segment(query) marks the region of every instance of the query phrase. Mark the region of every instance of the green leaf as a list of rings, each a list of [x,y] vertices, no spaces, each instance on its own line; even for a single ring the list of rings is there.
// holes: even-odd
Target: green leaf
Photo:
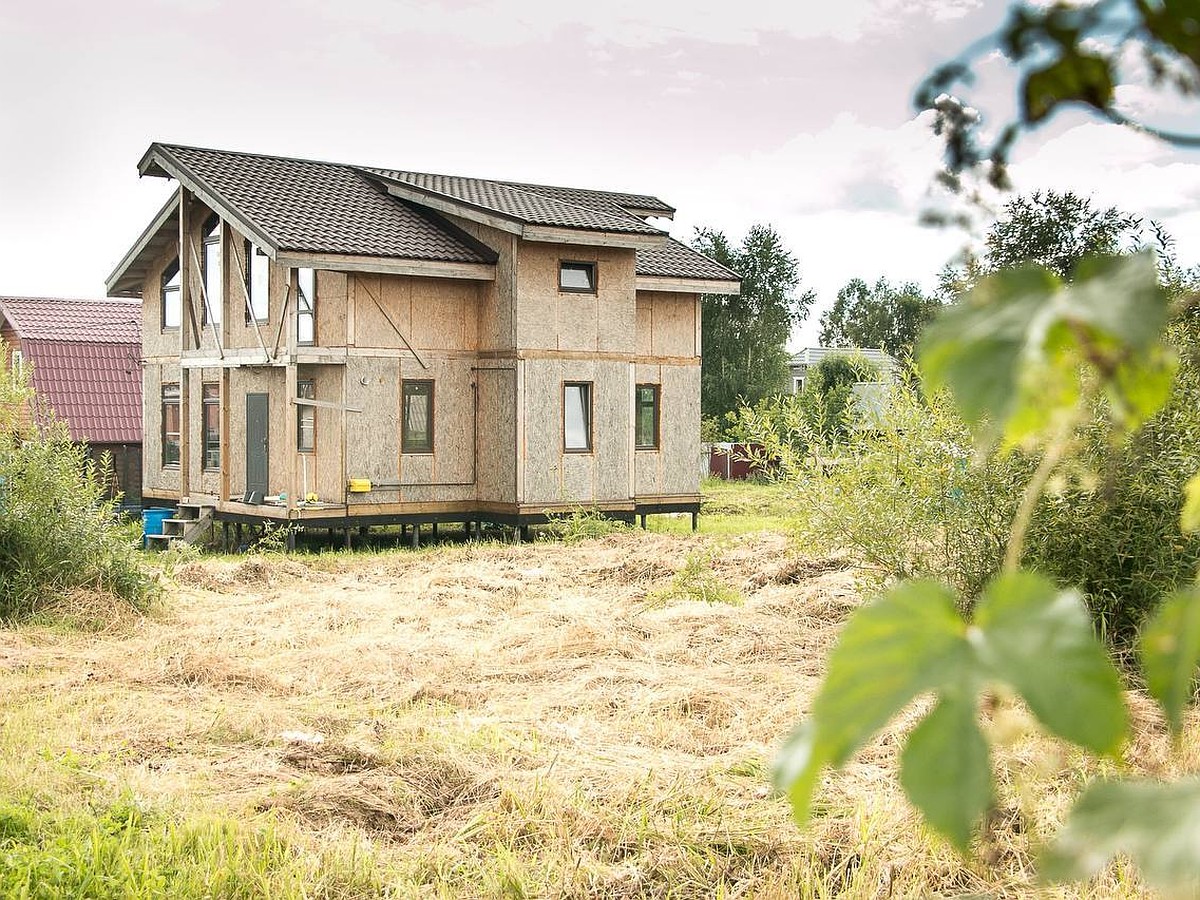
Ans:
[[[1142,630],[1139,643],[1141,657],[1147,680],[1147,688],[1163,708],[1173,733],[1177,734],[1181,731],[1183,710],[1192,698],[1197,667],[1200,663],[1200,590],[1194,588],[1170,595]]]
[[[1102,645],[1095,638],[1086,608],[1075,590],[1059,591],[1051,581],[1035,573],[1019,572],[1000,576],[987,587],[979,601],[971,640],[980,659],[994,677],[1016,688],[1037,718],[1053,733],[1097,753],[1109,754],[1117,752],[1127,732],[1127,717],[1120,678]]]
[[[1054,62],[1028,75],[1023,86],[1023,110],[1026,121],[1036,123],[1047,117],[1058,104],[1066,102],[1081,102],[1102,110],[1112,101],[1114,86],[1110,60],[1097,55],[1078,51],[1072,46]]]
[[[944,836],[962,853],[966,852],[976,824],[989,807],[992,797],[992,781],[988,746],[978,726],[975,693],[949,692],[944,694],[936,707],[909,736],[902,757],[901,781],[910,800],[923,814],[930,825]]]
[[[776,788],[787,794],[791,802],[794,820],[799,824],[805,823],[811,814],[811,798],[821,771],[828,760],[820,755],[817,743],[817,730],[813,720],[800,723],[779,753],[774,765],[773,778]]]
[[[1168,784],[1145,781],[1120,781],[1095,783],[1088,788],[1076,803],[1056,841],[1043,856],[1039,866],[1044,877],[1054,880],[1080,880],[1096,874],[1116,854],[1126,854],[1133,860],[1147,881],[1162,888],[1191,887],[1187,894],[1194,897],[1200,875],[1200,780],[1190,779],[1181,783]]]
[[[965,624],[958,612],[954,593],[940,584],[924,581],[901,583],[877,601],[859,610],[847,623],[829,659],[827,675],[813,704],[811,716],[792,736],[776,764],[776,785],[790,795],[796,820],[801,823],[807,819],[811,795],[824,764],[842,765],[866,740],[916,696],[925,691],[970,681],[972,660],[965,638]]]
[[[1200,530],[1200,473],[1196,473],[1187,481],[1184,488],[1185,500],[1181,515],[1181,529],[1187,533],[1194,533]]]

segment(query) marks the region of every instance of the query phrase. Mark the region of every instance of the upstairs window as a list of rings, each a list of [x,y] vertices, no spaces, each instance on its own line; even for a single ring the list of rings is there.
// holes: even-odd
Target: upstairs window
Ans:
[[[297,343],[304,345],[311,345],[315,343],[316,275],[314,268],[298,268],[297,326]]]
[[[171,330],[178,329],[181,324],[181,276],[179,259],[175,258],[163,271],[161,282],[161,330]]]
[[[434,382],[429,380],[404,380],[402,387],[402,453],[432,453],[434,448],[433,437],[434,405]]]
[[[315,451],[315,407],[307,404],[297,404],[297,451],[310,453]],[[302,380],[297,382],[297,399],[315,401],[315,388],[313,380]]]
[[[220,385],[216,383],[203,383],[202,388],[202,429],[203,467],[205,471],[219,470],[221,466],[220,423]]]
[[[592,448],[592,384],[587,382],[564,383],[563,406],[563,444],[565,452],[590,452]]]
[[[167,383],[162,385],[161,394],[161,417],[162,467],[167,468],[176,468],[180,466],[181,450],[181,430],[180,387],[178,383]]]
[[[245,272],[247,293],[249,297],[249,307],[246,312],[246,323],[266,323],[269,317],[270,258],[259,248],[247,239],[244,243],[246,271]]]
[[[213,214],[206,221],[203,227],[202,277],[205,289],[204,324],[211,322],[218,325],[221,323],[223,300],[222,281],[221,222],[218,216]]]
[[[596,263],[588,262],[560,261],[559,290],[563,292],[596,293],[597,278]]]
[[[660,440],[659,413],[660,386],[656,384],[638,384],[635,389],[635,449],[658,449]]]

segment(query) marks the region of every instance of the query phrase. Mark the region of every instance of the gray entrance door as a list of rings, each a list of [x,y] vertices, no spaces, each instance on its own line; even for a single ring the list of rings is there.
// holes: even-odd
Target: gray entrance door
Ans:
[[[268,394],[262,393],[246,394],[246,493],[258,492],[260,497],[267,493],[268,480],[269,432],[268,426],[269,418]]]

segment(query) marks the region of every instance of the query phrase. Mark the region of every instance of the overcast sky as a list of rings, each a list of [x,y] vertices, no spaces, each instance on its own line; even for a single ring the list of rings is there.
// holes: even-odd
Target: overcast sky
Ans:
[[[982,0],[838,0],[834,3],[679,0],[442,0],[266,0],[111,0],[105,3],[43,0],[7,6],[0,24],[0,293],[102,297],[105,278],[171,191],[172,182],[137,178],[136,163],[152,140],[454,174],[653,193],[680,209],[671,232],[687,241],[697,224],[722,229],[737,239],[754,221],[776,225],[799,260],[802,282],[818,292],[818,305],[793,340],[794,348],[815,342],[817,316],[850,277],[931,283],[939,268],[966,240],[962,232],[921,228],[916,222],[939,157],[936,142],[910,106],[913,88],[925,72],[1001,22],[1007,4]],[[1012,173],[1019,189],[1054,186],[1163,221],[1176,237],[1181,262],[1200,263],[1200,154],[1177,152],[1127,131],[1080,116],[1059,121],[1024,145]],[[1198,109],[1169,105],[1146,90],[1131,87],[1122,96],[1127,109],[1200,129]],[[978,96],[1003,111],[1005,64],[986,62]]]

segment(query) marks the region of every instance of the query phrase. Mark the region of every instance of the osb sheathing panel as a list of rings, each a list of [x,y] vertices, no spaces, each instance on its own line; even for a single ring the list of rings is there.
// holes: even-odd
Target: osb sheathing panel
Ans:
[[[148,360],[168,356],[177,358],[180,350],[180,330],[162,331],[162,275],[167,266],[176,259],[176,248],[173,244],[156,259],[143,283],[142,296],[142,357]]]
[[[329,347],[345,347],[347,342],[347,311],[349,278],[345,273],[323,270],[316,272],[316,309],[315,340],[318,345]]]
[[[469,280],[357,274],[350,279],[353,284],[351,292],[355,308],[355,345],[361,348],[401,349],[406,346],[397,329],[419,350],[473,351],[477,344],[477,323],[480,292],[476,283]]]
[[[424,360],[429,368],[423,368],[415,359],[405,358],[400,366],[403,379],[434,380],[434,452],[430,454],[401,454],[399,469],[402,484],[401,501],[409,502],[472,500],[476,493],[473,469],[474,455],[475,405],[472,387],[472,360],[468,358],[430,356]],[[401,390],[397,389],[393,404],[393,426],[399,439],[401,430]]]
[[[637,292],[637,352],[643,356],[670,357],[687,357],[698,356],[700,351],[696,343],[697,307],[695,293]]]
[[[478,448],[477,499],[481,502],[516,503],[516,463],[517,441],[516,418],[516,370],[514,365],[501,366],[497,363],[487,363],[475,371],[479,402],[477,444]]]
[[[346,473],[347,479],[368,479],[374,482],[398,483],[400,479],[399,462],[400,452],[399,407],[401,366],[398,358],[381,359],[351,356],[346,363],[346,405],[365,412],[348,414]],[[369,494],[347,494],[349,503],[382,503],[397,502],[401,499],[399,489],[372,490]]]
[[[481,350],[513,350],[515,345],[516,250],[518,239],[513,235],[488,226],[452,216],[445,216],[454,224],[497,253],[496,277],[493,282],[478,282],[478,312],[477,321],[478,345]]]
[[[522,242],[518,248],[517,283],[517,345],[523,349],[633,353],[635,348],[636,308],[634,284],[635,252],[631,249]],[[558,291],[560,261],[595,262],[597,269],[597,294]]]
[[[307,492],[315,492],[322,502],[344,502],[344,484],[342,474],[342,442],[343,414],[341,410],[317,406],[314,410],[315,422],[315,452],[297,453],[295,493],[299,499],[306,493],[304,476],[307,465]],[[312,380],[316,401],[342,405],[343,368],[338,366],[300,366],[297,370],[297,381]],[[355,422],[351,421],[350,435],[354,434]],[[293,449],[296,445],[294,438],[290,443]]]
[[[524,503],[593,502],[628,499],[630,495],[631,373],[629,364],[624,362],[559,360],[525,360],[525,378]],[[563,448],[563,384],[576,381],[592,383],[592,451],[588,453],[568,453]]]
[[[273,494],[287,490],[288,456],[295,448],[295,433],[287,427],[291,420],[285,395],[285,370],[260,367],[243,367],[230,370],[229,460],[230,498],[241,497],[246,491],[246,395],[254,393],[266,393],[268,397],[268,493]]]
[[[162,469],[162,417],[161,390],[164,383],[180,382],[180,371],[178,365],[165,365],[147,364],[143,370],[144,424],[143,441],[143,490],[179,492],[181,482],[179,469]]]
[[[660,413],[660,436],[663,464],[661,494],[698,494],[700,481],[700,366],[667,366],[662,367],[662,387]]]

